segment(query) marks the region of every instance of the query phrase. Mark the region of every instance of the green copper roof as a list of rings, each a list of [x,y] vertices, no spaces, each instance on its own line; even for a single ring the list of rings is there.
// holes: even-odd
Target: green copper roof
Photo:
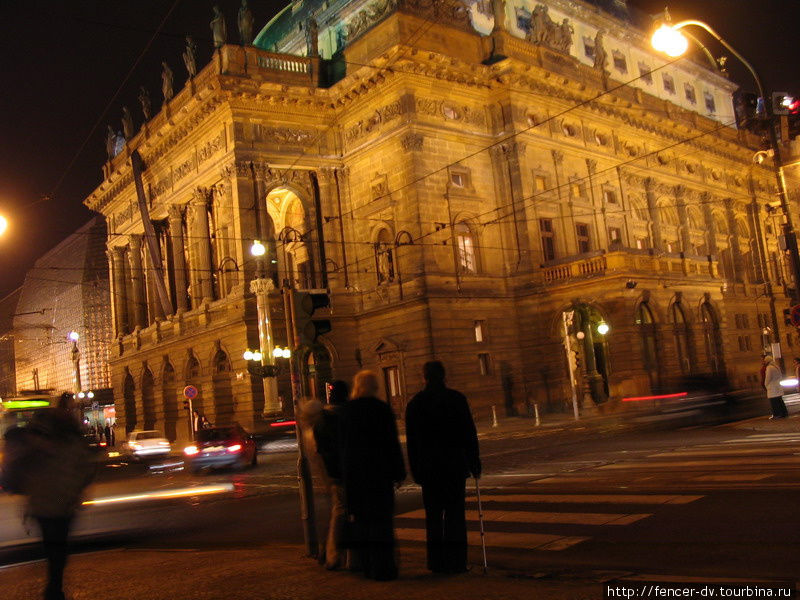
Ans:
[[[297,5],[296,1],[289,4],[267,23],[265,27],[259,32],[254,41],[253,45],[262,49],[269,51],[296,28],[299,23],[303,23],[317,11],[322,6],[322,0],[304,0],[293,11],[293,5]]]

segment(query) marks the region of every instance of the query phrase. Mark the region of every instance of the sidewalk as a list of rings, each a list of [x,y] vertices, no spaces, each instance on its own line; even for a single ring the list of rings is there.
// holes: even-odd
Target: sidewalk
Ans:
[[[301,556],[301,546],[274,546],[241,549],[196,550],[112,550],[72,556],[67,566],[66,591],[68,600],[257,600],[261,599],[400,600],[465,600],[543,598],[550,600],[598,599],[604,597],[601,580],[555,580],[491,570],[485,576],[480,567],[473,566],[471,572],[456,576],[433,576],[424,569],[424,552],[421,548],[402,548],[399,580],[392,582],[374,582],[348,572],[328,572],[313,560]],[[45,562],[35,562],[0,570],[0,597],[18,600],[40,600],[44,584]]]

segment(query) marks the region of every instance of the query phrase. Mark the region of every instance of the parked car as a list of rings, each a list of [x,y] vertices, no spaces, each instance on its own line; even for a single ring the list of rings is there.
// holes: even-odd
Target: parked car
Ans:
[[[243,468],[247,466],[255,466],[257,462],[257,446],[252,436],[239,425],[235,424],[231,426],[210,428],[197,431],[195,443],[185,448],[185,463],[188,471],[195,472],[205,468],[228,467]]]
[[[123,443],[122,450],[122,454],[134,459],[145,459],[150,458],[163,457],[169,454],[171,450],[171,444],[158,430],[134,430],[129,435],[127,441]]]

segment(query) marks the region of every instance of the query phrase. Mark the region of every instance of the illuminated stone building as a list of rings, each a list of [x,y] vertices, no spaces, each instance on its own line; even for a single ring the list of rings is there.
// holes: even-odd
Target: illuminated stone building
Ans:
[[[583,407],[667,388],[676,375],[726,374],[736,387],[755,387],[761,346],[777,332],[786,352],[794,342],[774,316],[785,306],[783,257],[777,243],[778,214],[766,210],[775,193],[771,170],[752,161],[758,140],[735,127],[731,82],[705,62],[669,62],[649,49],[646,33],[631,25],[624,2],[538,1],[295,0],[262,29],[252,46],[226,45],[139,129],[104,167],[104,180],[85,204],[107,217],[116,339],[111,365],[118,414],[129,427],[164,428],[171,438],[185,436],[180,390],[189,382],[201,389],[197,408],[213,422],[239,421],[249,428],[277,405],[265,405],[261,379],[249,375],[242,351],[259,345],[255,302],[249,286],[258,266],[248,251],[254,238],[266,241],[268,274],[277,285],[331,290],[333,330],[297,353],[304,394],[321,394],[320,382],[370,367],[380,373],[397,412],[422,384],[421,365],[434,357],[445,361],[450,383],[466,393],[480,417],[497,408],[571,410],[568,345],[577,354],[575,395]],[[157,271],[145,252],[129,155],[134,149],[145,159],[144,188],[161,255],[171,310],[161,308],[155,289]],[[276,298],[272,314],[277,342],[285,344],[284,317]],[[281,376],[278,389],[285,409],[289,386]],[[596,330],[601,321],[611,328],[604,336]]]

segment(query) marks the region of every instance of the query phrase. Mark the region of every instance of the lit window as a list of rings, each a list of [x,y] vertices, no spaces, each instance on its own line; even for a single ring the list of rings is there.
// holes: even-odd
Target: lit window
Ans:
[[[617,203],[617,196],[615,191],[610,189],[606,189],[602,192],[606,203],[610,203],[614,204]]]
[[[535,192],[542,192],[547,190],[547,181],[545,175],[535,175],[534,178]]]
[[[609,239],[609,244],[613,247],[617,246],[621,246],[622,242],[621,229],[617,227],[611,227],[608,229]]]
[[[451,183],[456,186],[459,187],[464,187],[464,177],[462,174],[458,173],[451,173]]]
[[[469,273],[475,273],[477,269],[476,255],[474,237],[468,226],[464,222],[456,224],[455,228],[459,268],[462,272]]]
[[[478,356],[479,367],[479,371],[481,375],[490,375],[490,358],[488,353],[479,353]]]
[[[474,325],[475,341],[478,342],[485,342],[485,321],[481,320],[474,321]]]
[[[584,185],[580,182],[576,180],[569,183],[570,196],[573,198],[581,198],[585,197],[585,192]]]
[[[649,240],[646,238],[639,237],[635,239],[635,242],[636,248],[641,250],[650,248],[649,247]]]

